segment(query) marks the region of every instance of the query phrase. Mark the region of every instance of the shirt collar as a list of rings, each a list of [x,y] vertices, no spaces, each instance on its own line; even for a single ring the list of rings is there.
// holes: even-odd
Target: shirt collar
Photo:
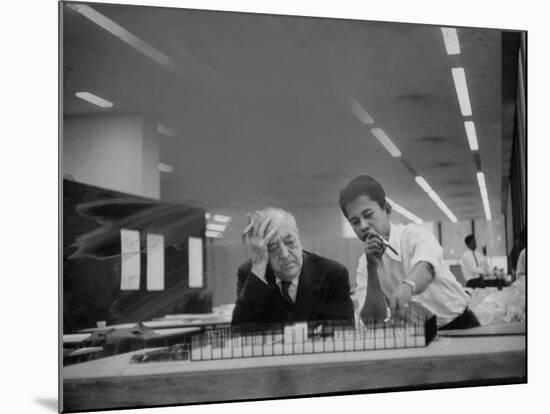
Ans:
[[[302,253],[302,264],[299,271],[298,275],[291,281],[291,285],[295,287],[298,285],[298,280],[302,272],[303,272],[305,260],[305,255],[303,251]],[[280,287],[282,287],[282,281],[274,271],[273,270],[273,274],[276,284]]]
[[[401,247],[401,238],[403,230],[403,225],[395,225],[392,223],[390,223],[390,231],[389,238],[388,242],[391,247],[395,249],[398,253],[397,255],[388,248],[386,248],[384,254],[386,254],[392,259],[401,262],[400,245]]]
[[[300,275],[296,276],[291,282],[291,286],[296,287],[297,287],[298,283],[298,280]],[[276,283],[281,289],[282,287],[282,280],[278,277],[276,275]]]

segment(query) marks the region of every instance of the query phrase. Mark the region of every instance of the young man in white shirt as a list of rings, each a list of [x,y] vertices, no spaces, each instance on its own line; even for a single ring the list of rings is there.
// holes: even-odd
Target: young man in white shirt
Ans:
[[[437,316],[437,329],[463,329],[479,326],[479,321],[468,307],[468,296],[443,261],[443,250],[433,235],[428,230],[413,224],[398,226],[390,223],[391,206],[386,199],[383,187],[373,178],[367,175],[361,175],[350,181],[346,187],[340,191],[340,207],[358,237],[364,244],[364,254],[360,257],[357,272],[357,287],[351,295],[364,322],[373,319],[378,322],[384,320],[382,314],[385,310],[385,301],[389,303],[392,318],[405,318],[413,301]]]
[[[466,286],[474,288],[476,287],[483,286],[483,275],[489,274],[490,270],[486,259],[481,253],[476,251],[477,243],[474,235],[471,234],[466,237],[464,241],[468,249],[463,255],[460,262],[463,275],[466,282]]]

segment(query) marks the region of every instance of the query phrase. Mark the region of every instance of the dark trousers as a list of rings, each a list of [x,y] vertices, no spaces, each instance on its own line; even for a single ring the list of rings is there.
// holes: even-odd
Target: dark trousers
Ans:
[[[467,307],[466,308],[463,313],[447,324],[437,330],[466,329],[480,326],[480,322],[472,311]]]
[[[480,277],[468,280],[465,286],[471,288],[482,288],[486,287],[486,284],[484,279],[481,275]]]

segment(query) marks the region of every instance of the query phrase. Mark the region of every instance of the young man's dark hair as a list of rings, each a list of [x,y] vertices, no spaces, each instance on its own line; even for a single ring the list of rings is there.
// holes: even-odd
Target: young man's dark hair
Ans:
[[[465,243],[468,247],[472,241],[475,240],[475,236],[473,234],[469,234],[471,235],[466,236],[464,240]]]
[[[382,209],[385,205],[386,201],[384,189],[378,181],[369,175],[360,175],[355,178],[346,185],[346,187],[341,190],[339,196],[339,204],[344,216],[348,217],[346,209],[346,205],[361,195],[366,195],[372,200],[379,204]]]

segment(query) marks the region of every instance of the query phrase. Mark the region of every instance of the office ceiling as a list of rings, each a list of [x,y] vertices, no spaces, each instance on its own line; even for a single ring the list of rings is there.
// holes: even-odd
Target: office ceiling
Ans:
[[[465,68],[473,114],[479,143],[479,156],[486,181],[493,217],[501,212],[502,175],[507,175],[514,113],[514,94],[508,93],[503,101],[503,89],[515,91],[514,71],[518,56],[512,51],[502,52],[502,33],[497,30],[457,28],[462,54],[447,56],[440,27],[434,26],[113,5],[92,5],[92,10],[122,28],[117,36],[83,14],[74,4],[63,5],[63,112],[65,116],[99,113],[138,113],[177,131],[177,137],[161,136],[160,159],[173,167],[173,172],[162,175],[162,199],[186,201],[202,207],[274,204],[282,206],[316,206],[335,205],[339,189],[356,174],[367,173],[377,177],[385,187],[389,197],[423,219],[431,221],[449,220],[416,183],[410,167],[425,179],[459,220],[485,217],[476,175],[476,165],[468,144],[450,68]],[[395,143],[409,167],[389,154],[369,130],[380,127]],[[89,91],[114,102],[113,108],[103,109],[74,97],[75,91]],[[352,111],[354,100],[375,119],[372,125],[364,125]],[[137,40],[154,47],[156,61],[129,44]]]

